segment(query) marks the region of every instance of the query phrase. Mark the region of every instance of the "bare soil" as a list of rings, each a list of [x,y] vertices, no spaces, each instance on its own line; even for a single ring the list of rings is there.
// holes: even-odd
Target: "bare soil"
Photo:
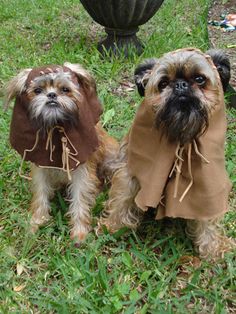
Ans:
[[[213,26],[208,24],[208,31],[211,48],[218,48],[223,49],[230,59],[231,65],[231,80],[230,82],[233,87],[236,88],[236,35],[236,31],[226,31],[222,28]],[[229,1],[221,0],[213,1],[208,14],[208,21],[213,20],[219,21],[221,20],[220,16],[223,14],[236,14],[236,4],[235,0],[227,0]]]

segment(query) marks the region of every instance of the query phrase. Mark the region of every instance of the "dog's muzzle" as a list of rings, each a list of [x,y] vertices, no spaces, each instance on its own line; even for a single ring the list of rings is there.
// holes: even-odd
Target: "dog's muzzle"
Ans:
[[[58,107],[59,105],[60,104],[56,101],[54,100],[50,100],[46,102],[46,105],[50,107]]]

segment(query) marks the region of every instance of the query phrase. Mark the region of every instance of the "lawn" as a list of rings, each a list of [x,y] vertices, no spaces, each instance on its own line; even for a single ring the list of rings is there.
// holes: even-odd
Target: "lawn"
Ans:
[[[224,260],[212,264],[206,261],[200,261],[194,252],[191,241],[185,236],[183,221],[146,221],[137,232],[112,235],[106,234],[97,238],[94,233],[90,233],[87,240],[81,248],[75,248],[69,237],[68,221],[64,216],[68,206],[58,192],[52,204],[53,220],[33,237],[28,231],[29,214],[27,210],[31,197],[29,183],[18,176],[20,157],[9,147],[8,138],[11,109],[6,112],[0,109],[0,165],[1,169],[0,188],[0,313],[7,313],[182,313],[236,313],[236,265],[234,252],[227,254]],[[180,1],[167,0],[155,16],[140,29],[139,36],[147,46],[142,55],[126,59],[121,57],[117,59],[101,59],[96,49],[96,43],[104,34],[102,27],[93,22],[82,7],[79,1],[65,0],[30,0],[0,0],[1,9],[0,14],[0,83],[1,87],[21,69],[46,64],[61,64],[65,61],[81,64],[92,72],[97,81],[98,93],[104,107],[102,121],[109,133],[119,139],[127,132],[137,107],[141,100],[136,90],[132,88],[134,67],[144,58],[156,56],[173,49],[189,46],[194,46],[206,51],[209,45],[206,27],[209,0],[198,0]],[[226,147],[227,168],[235,189],[236,179],[235,167],[236,159],[235,111],[228,109],[227,114],[229,123]],[[232,192],[230,201],[231,209],[226,215],[223,223],[228,236],[235,237],[236,233],[235,193]],[[93,212],[94,217],[98,217],[107,194],[104,192],[99,198]]]

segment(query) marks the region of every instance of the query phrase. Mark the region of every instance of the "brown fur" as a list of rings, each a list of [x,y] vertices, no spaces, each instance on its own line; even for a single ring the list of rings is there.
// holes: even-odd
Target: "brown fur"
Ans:
[[[191,83],[192,92],[196,98],[200,99],[200,104],[205,107],[209,117],[216,106],[216,101],[219,90],[212,88],[217,84],[215,83],[216,77],[212,76],[212,72],[208,73],[205,67],[207,63],[197,55],[195,59],[196,64],[189,64],[188,59],[184,60],[185,56],[185,52],[179,54],[179,60],[175,57],[176,65],[173,61],[173,56],[170,54],[163,59],[157,60],[158,66],[154,68],[152,72],[148,71],[144,76],[146,80],[145,88],[145,97],[146,103],[152,103],[154,113],[155,111],[157,116],[165,105],[172,92],[172,81],[174,82],[177,75],[177,69],[181,64],[185,65],[181,68],[182,74],[187,81],[194,79],[195,75],[203,75],[207,78],[206,85],[199,87],[195,82]],[[106,204],[105,210],[99,224],[98,233],[102,230],[104,224],[109,231],[114,232],[125,226],[135,229],[139,226],[144,212],[136,206],[135,198],[140,189],[139,181],[131,175],[128,160],[128,148],[130,144],[129,134],[122,142],[116,164],[116,170],[112,179],[112,185],[109,194],[109,198]],[[196,249],[201,257],[205,258],[212,257],[210,258],[222,257],[224,253],[232,247],[232,243],[228,238],[223,235],[216,219],[207,221],[195,220],[191,220],[187,221],[187,233],[193,241]],[[170,83],[163,91],[158,91],[158,85],[163,76],[167,76]],[[189,128],[185,128],[185,133],[189,132]],[[204,123],[201,128],[207,127]],[[177,118],[174,115],[173,122]],[[187,57],[190,55],[186,53]]]
[[[36,159],[25,159],[31,161],[32,190],[33,194],[30,209],[32,216],[30,223],[32,232],[36,232],[38,228],[50,219],[50,201],[56,190],[62,187],[67,187],[68,199],[70,204],[67,214],[70,218],[71,232],[71,238],[80,243],[91,229],[91,210],[95,203],[97,195],[101,191],[104,182],[109,182],[113,172],[113,162],[118,150],[118,143],[108,135],[101,125],[97,122],[102,111],[97,95],[95,82],[91,75],[81,65],[65,63],[64,67],[56,66],[24,70],[9,82],[7,89],[5,105],[6,109],[12,99],[16,99],[15,105],[19,110],[13,117],[11,127],[15,131],[11,144],[23,157],[25,150],[23,146],[32,147],[29,142],[32,137],[34,143],[36,136],[33,132],[39,129],[46,132],[59,124],[64,127],[67,122],[67,128],[71,127],[75,133],[71,138],[76,142],[80,136],[87,134],[77,151],[75,168],[71,167],[69,157],[63,159],[64,154],[70,152],[68,146],[60,152],[61,142],[52,144],[51,153],[56,154],[55,159],[50,157],[50,162],[60,159],[58,164],[44,164],[41,157],[37,160],[40,154],[44,158],[49,158],[49,153],[45,147],[45,143],[36,149],[30,151]],[[48,102],[56,102],[57,118],[54,110],[47,106]],[[71,124],[74,118],[76,124],[80,120],[80,129]],[[16,102],[24,93],[26,102]],[[25,133],[21,130],[29,123],[30,128]],[[83,151],[89,143],[89,150],[83,156]],[[28,110],[26,115],[22,103]],[[21,134],[21,143],[18,137],[18,133]],[[56,155],[57,144],[59,149]]]
[[[96,127],[100,145],[97,151],[92,154],[91,158],[72,172],[72,181],[70,182],[65,172],[60,170],[39,168],[32,164],[32,188],[33,196],[30,207],[30,211],[32,212],[31,229],[33,232],[37,231],[38,227],[46,223],[50,218],[50,200],[53,196],[55,190],[68,185],[68,197],[70,204],[69,210],[67,214],[70,218],[71,232],[71,238],[75,240],[78,243],[85,239],[86,235],[91,229],[91,215],[90,210],[95,204],[96,198],[102,188],[103,181],[101,178],[109,181],[112,175],[113,170],[112,166],[112,162],[115,158],[118,146],[117,142],[107,134],[99,123]],[[98,170],[100,174],[100,178],[97,177]]]
[[[101,233],[103,224],[112,233],[117,231],[123,227],[128,227],[133,229],[137,229],[141,222],[143,217],[143,211],[138,208],[134,200],[139,190],[139,184],[137,180],[130,175],[126,160],[127,160],[127,153],[128,137],[122,142],[122,147],[126,147],[125,151],[120,151],[119,156],[120,163],[115,165],[116,170],[113,176],[111,187],[109,193],[109,198],[106,203],[105,210],[99,222],[97,233]],[[230,251],[235,246],[234,242],[223,234],[223,230],[220,224],[220,219],[215,219],[207,221],[187,220],[186,234],[191,238],[200,257],[214,259],[223,257],[225,252]]]

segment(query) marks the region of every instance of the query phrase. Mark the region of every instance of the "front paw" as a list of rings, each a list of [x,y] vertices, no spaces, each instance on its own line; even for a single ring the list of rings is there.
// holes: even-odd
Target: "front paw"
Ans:
[[[98,224],[96,228],[95,227],[95,232],[97,236],[98,236],[105,233],[104,232],[114,233],[121,229],[121,228],[126,226],[119,224],[115,224],[114,222],[110,222],[108,219],[104,218],[100,218],[98,222]]]
[[[70,232],[70,237],[74,242],[76,247],[78,247],[84,242],[86,238],[88,233],[91,231],[92,227],[89,225],[77,225],[72,228]]]
[[[37,214],[33,214],[30,221],[30,232],[35,233],[36,233],[41,225],[45,225],[51,218],[52,217],[48,214],[42,215],[42,216]]]
[[[225,236],[226,235],[218,235],[217,237],[204,245],[200,245],[198,249],[201,258],[209,260],[212,260],[223,259],[225,254],[236,249],[236,244],[234,240]]]

